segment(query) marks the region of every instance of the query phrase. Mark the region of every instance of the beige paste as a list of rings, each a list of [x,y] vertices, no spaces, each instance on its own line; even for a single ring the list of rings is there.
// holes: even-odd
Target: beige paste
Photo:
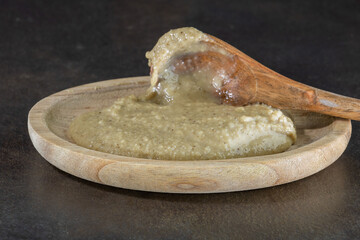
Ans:
[[[68,135],[78,144],[84,147],[104,152],[133,157],[174,160],[191,160],[224,159],[268,154],[282,152],[289,148],[296,141],[296,134],[293,122],[279,110],[263,104],[257,104],[241,107],[222,105],[206,91],[206,74],[197,73],[189,75],[178,75],[172,72],[167,64],[172,56],[183,53],[192,49],[196,51],[202,50],[202,46],[195,44],[200,40],[208,39],[206,35],[193,28],[183,28],[170,31],[162,37],[152,51],[145,54],[149,59],[149,64],[152,68],[152,85],[148,91],[154,94],[139,97],[133,96],[127,96],[116,101],[112,106],[98,111],[85,113],[77,117],[71,124]]]

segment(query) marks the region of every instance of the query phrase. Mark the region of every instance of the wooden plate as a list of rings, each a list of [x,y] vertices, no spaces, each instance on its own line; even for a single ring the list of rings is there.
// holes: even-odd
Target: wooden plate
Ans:
[[[58,168],[75,176],[98,183],[123,188],[159,192],[180,193],[205,193],[237,191],[262,188],[291,182],[311,175],[325,168],[338,159],[345,149],[351,136],[351,121],[312,113],[296,111],[289,111],[297,128],[298,138],[297,143],[284,153],[255,157],[219,160],[177,161],[144,159],[121,156],[90,150],[75,144],[67,137],[67,129],[74,117],[84,112],[102,108],[111,105],[117,98],[131,94],[142,94],[149,85],[149,77],[135,77],[104,81],[84,85],[62,91],[41,100],[30,110],[28,118],[28,128],[31,139],[38,152],[49,162]]]

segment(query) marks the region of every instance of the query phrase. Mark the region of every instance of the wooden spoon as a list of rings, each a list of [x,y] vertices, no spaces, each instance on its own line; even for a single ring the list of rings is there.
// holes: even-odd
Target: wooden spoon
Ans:
[[[190,53],[173,58],[170,63],[176,73],[187,73],[201,69],[211,69],[212,75],[221,75],[222,79],[222,83],[220,88],[214,90],[223,103],[235,105],[244,105],[257,102],[261,102],[282,109],[294,109],[305,110],[355,120],[360,120],[360,100],[353,98],[343,96],[322,90],[297,82],[279,74],[261,64],[227,43],[211,35],[207,35],[213,40],[200,42],[209,46],[209,51]],[[214,51],[214,49],[219,49],[222,51]]]

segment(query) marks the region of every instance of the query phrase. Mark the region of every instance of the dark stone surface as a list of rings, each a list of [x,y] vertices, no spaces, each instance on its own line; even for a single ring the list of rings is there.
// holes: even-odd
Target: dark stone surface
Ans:
[[[170,29],[183,26],[193,26],[227,41],[269,67],[291,78],[319,88],[354,97],[360,98],[360,5],[358,1],[158,1],[9,1],[0,0],[0,135],[0,239],[354,239],[360,237],[360,137],[360,122],[353,122],[353,136],[347,149],[340,159],[326,169],[315,175],[293,183],[267,189],[223,194],[183,195],[149,193],[112,188],[84,181],[62,172],[46,162],[33,147],[27,133],[27,113],[38,100],[60,90],[81,84],[108,79],[148,74],[147,62],[144,56],[145,51],[151,49],[158,37]]]

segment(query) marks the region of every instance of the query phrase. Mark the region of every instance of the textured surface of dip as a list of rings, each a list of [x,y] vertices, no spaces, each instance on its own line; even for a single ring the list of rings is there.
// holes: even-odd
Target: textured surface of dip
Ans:
[[[289,148],[297,138],[293,122],[279,110],[266,105],[256,104],[243,107],[238,107],[219,104],[219,100],[212,93],[213,86],[208,86],[217,82],[209,79],[208,71],[200,69],[180,74],[174,71],[174,66],[169,64],[174,57],[190,52],[205,51],[210,48],[205,44],[200,44],[199,41],[208,41],[206,35],[193,28],[181,28],[169,32],[160,38],[154,49],[146,54],[152,69],[152,84],[146,95],[140,97],[130,96],[118,100],[111,106],[105,109],[80,115],[72,123],[69,129],[69,135],[79,145],[96,150],[120,155],[144,158],[174,160],[193,160],[224,159],[268,154],[282,152]]]
[[[292,121],[280,111],[265,105],[255,105],[240,107],[222,105],[212,102],[185,102],[178,104],[160,105],[156,103],[144,101],[134,96],[118,99],[111,107],[95,112],[86,113],[75,119],[70,128],[70,135],[76,143],[87,148],[122,155],[136,157],[158,159],[190,160],[201,159],[220,159],[260,155],[281,152],[290,147],[295,139],[295,131]]]

